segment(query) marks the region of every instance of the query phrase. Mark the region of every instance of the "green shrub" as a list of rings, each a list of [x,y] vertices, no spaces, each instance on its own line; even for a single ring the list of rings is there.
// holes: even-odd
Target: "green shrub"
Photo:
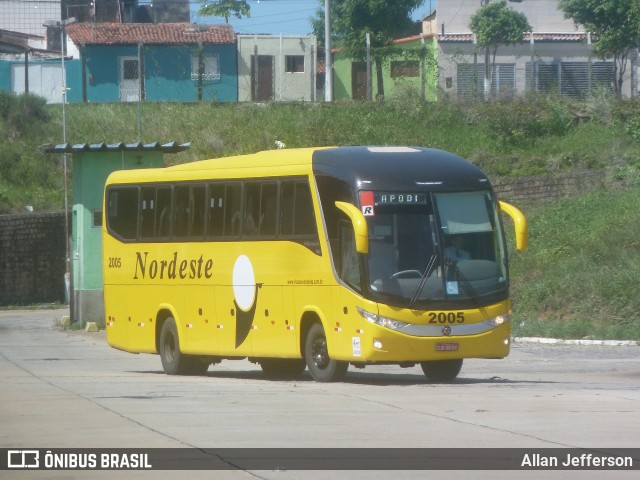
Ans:
[[[500,99],[493,101],[479,103],[474,113],[474,123],[483,128],[490,137],[502,143],[518,146],[528,144],[541,137],[565,135],[571,127],[573,118],[570,102],[563,98],[545,95],[532,94],[514,99]]]

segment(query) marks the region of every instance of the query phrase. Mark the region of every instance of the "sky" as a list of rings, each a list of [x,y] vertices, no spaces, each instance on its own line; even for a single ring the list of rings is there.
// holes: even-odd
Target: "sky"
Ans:
[[[314,16],[317,8],[325,3],[318,0],[248,0],[251,10],[250,17],[240,19],[230,18],[229,22],[233,27],[235,32],[241,34],[306,35],[313,33],[309,19]],[[224,23],[224,18],[208,17],[199,17],[196,12],[204,3],[197,0],[192,0],[191,7],[191,23]],[[416,10],[412,17],[417,20],[430,11],[430,8],[435,8],[436,0],[424,0],[423,5]]]

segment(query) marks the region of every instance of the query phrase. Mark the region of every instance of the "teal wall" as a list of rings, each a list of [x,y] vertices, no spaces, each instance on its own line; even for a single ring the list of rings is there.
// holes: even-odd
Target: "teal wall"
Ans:
[[[138,55],[138,47],[133,46],[86,46],[84,52],[86,64],[86,68],[87,102],[120,102],[119,83],[119,74],[120,68],[119,61],[119,57],[124,56],[129,56],[134,57]]]
[[[178,101],[189,102],[198,100],[198,89],[197,80],[191,80],[191,57],[197,55],[197,45],[145,45],[143,49],[144,59],[145,101]],[[87,85],[87,101],[92,102],[120,102],[119,86],[120,56],[138,57],[138,46],[99,46],[85,46]],[[203,45],[204,54],[215,54],[219,56],[220,79],[203,81],[202,99],[213,101],[237,101],[238,96],[237,81],[237,53],[235,44],[231,45]]]
[[[82,152],[73,154],[72,200],[73,204],[72,225],[72,255],[74,290],[80,291],[103,290],[102,265],[102,231],[100,226],[94,227],[92,222],[94,210],[101,211],[103,207],[103,193],[107,177],[112,172],[119,169],[150,168],[163,166],[163,151],[158,151],[117,151],[113,152]]]
[[[0,61],[0,90],[8,92],[12,91],[11,90],[11,62],[5,61]]]

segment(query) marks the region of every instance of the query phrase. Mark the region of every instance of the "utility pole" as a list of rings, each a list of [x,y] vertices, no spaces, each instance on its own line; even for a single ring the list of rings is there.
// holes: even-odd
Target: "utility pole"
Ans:
[[[332,67],[331,44],[330,8],[330,0],[325,0],[325,101],[330,103],[333,99],[333,88]]]

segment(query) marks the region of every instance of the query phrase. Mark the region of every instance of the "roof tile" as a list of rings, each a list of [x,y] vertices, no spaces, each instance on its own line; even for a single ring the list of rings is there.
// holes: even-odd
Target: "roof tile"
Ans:
[[[230,25],[208,25],[185,23],[168,23],[152,24],[130,23],[76,23],[67,26],[66,31],[76,45],[86,44],[91,45],[119,45],[144,43],[145,44],[196,44],[200,42],[204,44],[235,44],[235,34]]]

